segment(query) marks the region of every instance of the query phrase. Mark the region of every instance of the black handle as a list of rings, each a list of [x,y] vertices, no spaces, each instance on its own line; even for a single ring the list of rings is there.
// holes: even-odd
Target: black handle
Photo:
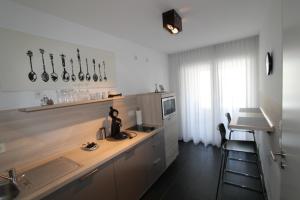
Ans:
[[[62,54],[60,55],[62,60],[62,65],[64,69],[65,67],[65,56],[66,55]]]
[[[72,73],[74,73],[73,70],[73,59],[71,57],[70,61],[72,69]]]
[[[42,56],[43,68],[44,72],[45,71],[45,67],[44,58],[44,51],[45,53],[44,49],[39,49],[40,52]]]
[[[80,69],[80,73],[82,70],[81,65],[81,61],[79,49],[77,49],[77,56],[79,64]]]
[[[49,54],[50,58],[53,72],[54,74],[54,68],[53,55],[52,53]]]
[[[86,62],[87,74],[88,72],[88,61],[86,57]]]
[[[94,67],[94,74],[95,72],[95,59],[92,60]]]
[[[89,177],[97,172],[98,172],[99,169],[97,168],[87,174],[80,178],[80,181],[83,181]]]

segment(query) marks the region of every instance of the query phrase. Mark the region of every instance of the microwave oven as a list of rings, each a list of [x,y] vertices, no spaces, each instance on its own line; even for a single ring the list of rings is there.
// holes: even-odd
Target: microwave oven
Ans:
[[[176,100],[175,96],[171,96],[171,97],[162,98],[161,100],[162,106],[162,118],[165,119],[170,117],[176,114]]]

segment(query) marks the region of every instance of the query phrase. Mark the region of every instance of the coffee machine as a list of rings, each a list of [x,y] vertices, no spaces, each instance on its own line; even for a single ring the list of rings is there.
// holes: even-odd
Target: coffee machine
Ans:
[[[118,119],[118,114],[119,114],[118,110],[117,110],[112,107],[110,107],[110,110],[109,115],[112,119],[111,128],[111,137],[115,138],[113,139],[122,140],[128,138],[127,134],[124,134],[126,133],[120,131],[120,129],[122,125],[122,121],[119,117]]]

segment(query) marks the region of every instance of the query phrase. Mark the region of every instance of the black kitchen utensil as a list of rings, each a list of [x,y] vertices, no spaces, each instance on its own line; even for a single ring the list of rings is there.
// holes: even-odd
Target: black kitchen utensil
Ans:
[[[68,82],[70,80],[70,76],[68,72],[66,71],[65,64],[65,55],[63,54],[59,55],[61,56],[62,64],[63,68],[62,79],[64,82]]]
[[[93,59],[94,72],[93,77],[94,82],[97,82],[98,80],[98,75],[96,74],[95,67],[95,59]]]
[[[80,70],[78,74],[78,77],[80,81],[83,81],[84,79],[84,73],[82,71],[81,65],[81,61],[79,49],[77,49],[77,56],[79,64]]]
[[[48,82],[49,80],[49,75],[46,71],[44,59],[44,51],[45,53],[44,49],[39,49],[40,52],[42,56],[43,70],[43,74],[42,72],[41,77],[44,82]]]
[[[35,72],[33,70],[32,64],[32,60],[33,52],[29,50],[27,51],[27,55],[29,58],[30,62],[30,66],[31,70],[28,75],[29,80],[33,82],[35,82],[37,80],[37,76]]]
[[[52,68],[51,78],[53,82],[56,82],[58,80],[58,76],[55,72],[54,67],[53,57],[54,58],[52,53],[49,54],[50,57]]]
[[[103,76],[104,81],[107,81],[106,73],[105,68],[105,61],[103,61],[104,73],[104,78]]]
[[[89,81],[91,80],[91,77],[88,70],[88,61],[86,57],[86,67],[87,69],[86,80]]]
[[[72,68],[72,72],[71,79],[74,83],[76,81],[76,77],[74,73],[73,66],[73,59],[70,59],[71,66]]]
[[[100,62],[98,65],[99,71],[99,81],[102,81],[101,68]]]

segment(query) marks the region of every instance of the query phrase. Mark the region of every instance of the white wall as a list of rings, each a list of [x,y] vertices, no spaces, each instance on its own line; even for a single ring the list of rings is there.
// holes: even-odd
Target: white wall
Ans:
[[[162,83],[168,90],[168,64],[167,55],[139,45],[135,43],[118,38],[65,20],[18,4],[8,0],[0,0],[0,27],[11,29],[32,34],[49,38],[97,48],[114,52],[116,59],[116,67],[117,89],[124,94],[133,94],[143,92],[154,91],[154,83]],[[12,108],[32,105],[38,103],[40,97],[31,91],[24,91],[20,92],[0,92],[0,109]]]
[[[275,133],[269,134],[263,132],[256,134],[256,137],[259,148],[266,185],[266,188],[268,193],[269,199],[274,200],[280,199],[280,168],[278,164],[271,159],[270,153],[271,149],[274,152],[279,151],[279,142],[280,134],[279,125],[282,114],[282,21],[281,0],[265,0],[266,15],[260,35],[260,58],[259,81],[259,87],[260,105],[271,119],[276,128]],[[272,76],[266,76],[265,69],[265,56],[267,51],[271,51],[273,53],[274,63],[274,70]]]

